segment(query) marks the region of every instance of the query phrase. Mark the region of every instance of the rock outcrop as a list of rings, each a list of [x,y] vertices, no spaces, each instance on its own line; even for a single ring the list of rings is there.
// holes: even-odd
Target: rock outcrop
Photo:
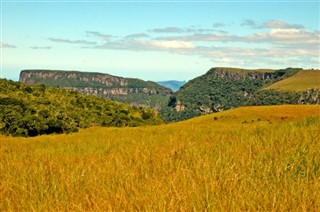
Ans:
[[[300,104],[320,104],[320,90],[318,89],[309,89],[301,93],[299,99],[297,103]]]
[[[159,109],[167,103],[169,96],[173,91],[154,82],[131,78],[118,77],[107,74],[86,72],[70,71],[46,70],[23,70],[20,74],[20,82],[28,84],[43,84],[47,86],[58,87],[79,92],[79,93],[101,97],[128,103],[133,105],[145,107],[151,107]]]

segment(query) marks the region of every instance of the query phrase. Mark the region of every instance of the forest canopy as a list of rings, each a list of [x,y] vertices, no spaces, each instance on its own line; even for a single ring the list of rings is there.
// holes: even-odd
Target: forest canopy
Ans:
[[[29,85],[4,79],[0,79],[0,133],[15,136],[35,136],[43,134],[64,133],[76,132],[81,128],[86,128],[92,126],[97,126],[132,127],[144,125],[154,125],[163,123],[162,119],[158,116],[154,110],[150,109],[126,105],[118,102],[92,96],[83,95],[73,91],[67,91],[63,89],[53,88],[48,88],[43,85]]]

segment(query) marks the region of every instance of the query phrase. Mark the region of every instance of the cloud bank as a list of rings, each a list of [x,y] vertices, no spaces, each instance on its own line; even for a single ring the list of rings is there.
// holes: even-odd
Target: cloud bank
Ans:
[[[304,25],[287,23],[280,20],[269,20],[259,23],[248,18],[238,25],[247,28],[252,28],[247,33],[242,35],[226,31],[218,30],[216,28],[226,27],[227,23],[218,22],[214,22],[211,27],[192,26],[188,27],[179,27],[173,26],[149,29],[144,32],[137,32],[121,36],[99,31],[85,31],[86,35],[91,40],[78,39],[72,40],[61,38],[49,38],[50,41],[54,42],[74,44],[81,44],[83,48],[98,49],[135,51],[139,52],[144,51],[160,51],[183,55],[197,56],[209,59],[213,62],[232,64],[233,66],[260,63],[271,64],[276,64],[281,63],[286,64],[292,62],[295,64],[302,61],[309,62],[319,67],[320,41],[320,31],[307,29]]]
[[[38,49],[46,50],[51,49],[53,48],[50,46],[32,46],[29,48],[37,50]]]
[[[96,45],[97,43],[98,42],[94,42],[81,39],[83,40],[72,40],[60,38],[48,38],[50,41],[55,42],[62,43],[77,44],[93,45]]]

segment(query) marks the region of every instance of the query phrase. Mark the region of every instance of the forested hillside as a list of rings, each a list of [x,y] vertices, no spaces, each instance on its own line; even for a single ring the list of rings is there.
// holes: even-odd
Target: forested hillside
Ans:
[[[27,85],[22,83],[10,81],[4,79],[0,79],[0,129],[1,133],[17,136],[34,136],[43,134],[76,132],[81,128],[93,126],[114,126],[118,127],[129,126],[152,125],[162,123],[162,119],[152,109],[140,108],[92,96],[84,95],[74,91],[67,91],[63,89],[53,88],[48,88],[43,85]]]
[[[308,77],[301,77],[300,71],[303,69],[291,68],[277,70],[259,69],[253,70],[230,68],[212,68],[205,74],[190,81],[186,84],[178,91],[171,96],[167,107],[161,110],[161,115],[167,122],[188,119],[199,115],[217,112],[246,105],[266,105],[289,104],[316,104],[320,102],[319,91],[316,86],[320,87],[320,83],[316,81],[309,86],[310,90],[283,90],[279,91],[272,89],[264,89],[271,85],[276,84],[291,78],[298,79],[299,85],[308,83]],[[306,72],[315,74],[314,71],[306,70]],[[288,82],[284,84],[288,87]],[[293,88],[296,85],[292,84]]]

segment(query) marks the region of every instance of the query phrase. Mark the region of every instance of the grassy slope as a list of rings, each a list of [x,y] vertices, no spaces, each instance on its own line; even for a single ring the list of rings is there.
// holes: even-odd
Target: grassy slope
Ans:
[[[275,83],[271,85],[264,89],[274,89],[290,91],[302,91],[311,88],[320,88],[320,70],[302,70],[293,76]]]
[[[182,122],[152,127],[126,128],[90,128],[74,134],[44,136],[32,138],[19,138],[1,137],[0,162],[0,210],[7,210],[116,210],[182,210],[245,211],[249,210],[256,211],[320,211],[320,163],[319,122],[320,106],[294,106],[246,107],[205,116]]]

